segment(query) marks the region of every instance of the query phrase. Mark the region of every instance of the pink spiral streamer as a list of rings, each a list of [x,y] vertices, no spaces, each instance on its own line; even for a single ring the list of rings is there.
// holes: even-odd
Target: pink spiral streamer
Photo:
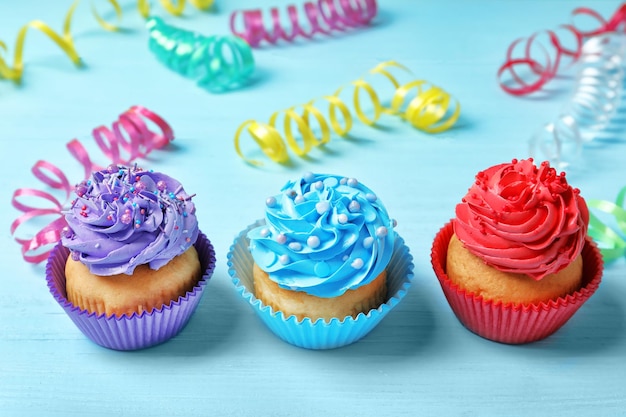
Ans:
[[[279,10],[276,6],[270,9],[271,23],[272,28],[268,32],[263,17],[262,9],[244,10],[238,10],[232,13],[230,19],[230,25],[232,33],[244,39],[251,47],[258,47],[261,42],[265,41],[271,44],[275,44],[281,39],[291,43],[297,37],[310,39],[316,34],[330,35],[332,31],[341,31],[351,28],[359,27],[368,25],[377,14],[377,5],[376,0],[317,0],[317,2],[308,1],[302,6],[306,22],[306,27],[302,26],[297,5],[287,5],[287,15],[291,28],[290,32],[284,29]],[[237,31],[236,26],[236,20],[241,13],[243,20],[243,31]]]
[[[50,162],[38,160],[31,169],[34,176],[42,183],[54,189],[63,191],[65,197],[63,203],[53,195],[45,191],[31,188],[19,188],[13,194],[10,204],[22,213],[11,225],[10,230],[16,241],[20,244],[23,259],[31,263],[38,263],[46,260],[53,247],[41,252],[42,248],[55,244],[60,238],[61,231],[66,225],[62,212],[64,206],[69,202],[71,192],[74,188],[62,170]],[[174,139],[173,132],[168,123],[155,113],[142,106],[133,106],[119,116],[118,120],[113,123],[111,129],[105,126],[96,127],[92,132],[93,138],[105,157],[115,164],[127,165],[137,158],[145,157],[153,150],[163,147]],[[66,144],[66,146],[71,155],[84,167],[84,180],[89,177],[92,171],[102,169],[102,167],[92,162],[86,149],[76,138]],[[25,223],[50,215],[57,217],[38,231],[32,238],[24,238],[15,236],[18,228]],[[160,129],[160,134],[150,130],[144,120],[150,121]],[[24,197],[38,200],[38,204],[34,205],[25,204],[20,200]],[[126,151],[128,155],[123,157],[121,150]]]
[[[613,32],[626,33],[626,4],[622,4],[618,9],[609,19],[605,19],[595,10],[584,7],[576,8],[572,13],[572,18],[585,17],[597,22],[597,27],[591,30],[583,30],[572,24],[565,24],[560,26],[561,33],[569,34],[575,41],[575,46],[567,48],[562,38],[554,30],[546,30],[534,33],[530,37],[517,39],[508,47],[504,63],[498,69],[497,76],[499,85],[506,92],[512,95],[521,96],[539,91],[550,81],[556,77],[563,66],[563,58],[567,58],[573,63],[580,58],[584,41],[590,37]],[[530,76],[523,77],[518,73],[519,69],[525,70]],[[540,35],[547,37],[548,42],[538,40]],[[509,76],[506,82],[502,79],[505,74]]]

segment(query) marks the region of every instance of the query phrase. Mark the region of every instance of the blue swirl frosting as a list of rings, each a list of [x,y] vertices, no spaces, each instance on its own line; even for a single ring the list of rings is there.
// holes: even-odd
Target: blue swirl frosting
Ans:
[[[249,230],[250,248],[255,263],[283,288],[305,292],[311,295],[327,298],[340,296],[348,290],[357,288],[373,281],[387,266],[391,257],[395,240],[394,221],[390,219],[385,207],[371,190],[355,179],[323,174],[307,173],[297,180],[290,181],[281,189],[281,193],[266,200],[265,225]]]

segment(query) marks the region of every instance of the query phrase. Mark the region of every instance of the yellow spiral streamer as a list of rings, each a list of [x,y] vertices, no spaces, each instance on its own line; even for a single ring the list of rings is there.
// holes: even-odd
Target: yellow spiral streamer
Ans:
[[[24,46],[28,29],[38,29],[61,49],[75,65],[82,66],[82,61],[75,47],[71,33],[71,22],[75,11],[81,0],[76,0],[70,7],[64,19],[62,34],[56,32],[44,22],[39,20],[34,20],[26,24],[18,31],[15,46],[12,67],[0,54],[0,78],[11,80],[17,83],[21,81],[24,65],[23,60]],[[185,0],[160,0],[164,9],[173,15],[180,16],[183,12],[186,4]],[[92,1],[91,7],[93,16],[101,27],[108,31],[119,31],[121,27],[107,21],[99,15]],[[150,13],[150,5],[149,0],[137,0],[137,7],[140,14],[146,19]],[[205,10],[211,7],[215,0],[188,0],[192,5],[201,10]],[[106,0],[114,10],[117,21],[121,21],[123,15],[121,6],[117,0]],[[6,43],[0,40],[0,52],[9,53]]]
[[[91,7],[93,16],[101,27],[108,31],[119,31],[120,27],[116,25],[109,23],[100,16],[92,1]],[[118,22],[121,21],[123,15],[121,7],[117,1],[118,0],[106,0],[113,8],[115,12]]]
[[[81,60],[76,50],[70,33],[72,16],[79,2],[78,0],[72,4],[67,13],[64,22],[62,35],[58,34],[45,23],[39,20],[34,20],[24,25],[19,31],[16,40],[16,44],[14,52],[13,66],[10,66],[0,55],[0,78],[8,79],[20,83],[23,70],[23,56],[24,44],[29,28],[37,29],[43,33],[62,49],[62,50],[77,66],[81,66]],[[5,43],[0,40],[0,47],[7,53],[7,48]]]
[[[180,16],[183,14],[186,4],[186,0],[160,0],[160,2],[165,11],[175,16]],[[92,12],[100,26],[109,31],[118,31],[121,27],[109,23],[99,16],[92,2]],[[147,19],[150,15],[151,11],[150,0],[137,0],[137,9],[142,17]],[[190,3],[199,10],[208,10],[214,2],[214,0],[189,0]],[[114,9],[118,21],[121,21],[123,15],[121,7],[117,0],[106,0]]]
[[[180,16],[183,12],[186,4],[185,0],[160,0],[162,7],[169,13],[175,16]],[[138,0],[137,5],[139,12],[144,18],[148,18],[150,15],[150,4],[149,0]],[[214,0],[189,0],[190,3],[199,10],[208,10],[213,4]]]
[[[353,114],[348,106],[340,97],[341,93],[349,87],[340,87],[333,95],[312,100],[305,104],[274,112],[267,123],[261,123],[254,120],[248,120],[241,124],[235,134],[234,142],[236,153],[250,165],[262,166],[262,162],[245,156],[240,147],[241,135],[246,131],[268,158],[274,162],[283,164],[289,161],[288,147],[299,157],[305,156],[315,147],[328,143],[333,132],[342,137],[346,136],[352,128]],[[353,88],[352,99],[354,114],[363,124],[374,126],[383,113],[400,117],[416,128],[428,133],[437,133],[445,131],[455,124],[460,114],[460,103],[443,90],[424,80],[414,80],[402,85],[389,70],[396,68],[410,73],[409,69],[394,61],[387,61],[376,66],[368,73],[381,75],[393,85],[394,93],[388,105],[383,104],[376,90],[369,82],[362,78],[350,83],[349,88]],[[364,110],[361,99],[362,91],[367,96],[372,109],[369,116]],[[328,105],[328,119],[314,104],[319,101],[326,101]],[[283,120],[282,135],[277,127],[281,115]],[[295,136],[292,127],[295,122],[300,136]],[[313,119],[317,124],[317,129],[309,123]]]

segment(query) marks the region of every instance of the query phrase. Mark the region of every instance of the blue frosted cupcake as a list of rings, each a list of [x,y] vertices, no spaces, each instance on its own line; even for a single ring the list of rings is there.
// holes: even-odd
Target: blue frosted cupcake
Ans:
[[[292,329],[277,330],[278,335],[297,345],[308,347],[333,347],[352,342],[366,334],[379,320],[367,323],[372,318],[379,318],[404,295],[412,274],[411,258],[405,246],[394,230],[395,221],[390,218],[385,207],[372,191],[355,179],[332,175],[308,173],[296,180],[288,182],[279,194],[266,199],[265,219],[250,227],[239,236],[229,255],[232,276],[242,292],[259,311],[270,315],[265,322],[274,330],[275,320],[293,323]],[[316,325],[325,328],[329,339],[322,343],[311,341],[319,338],[320,333],[294,337],[294,332]],[[338,328],[344,326],[351,327],[353,340],[348,341]],[[360,321],[356,327],[370,327],[365,331],[355,332],[353,326]]]

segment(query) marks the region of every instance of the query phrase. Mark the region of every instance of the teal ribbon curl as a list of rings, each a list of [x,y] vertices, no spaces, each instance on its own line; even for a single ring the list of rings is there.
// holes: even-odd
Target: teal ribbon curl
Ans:
[[[165,66],[186,77],[196,80],[199,86],[211,92],[218,93],[241,87],[248,83],[255,68],[254,60],[251,48],[243,39],[233,36],[207,36],[168,25],[159,17],[149,17],[146,24],[149,34],[149,48]]]

